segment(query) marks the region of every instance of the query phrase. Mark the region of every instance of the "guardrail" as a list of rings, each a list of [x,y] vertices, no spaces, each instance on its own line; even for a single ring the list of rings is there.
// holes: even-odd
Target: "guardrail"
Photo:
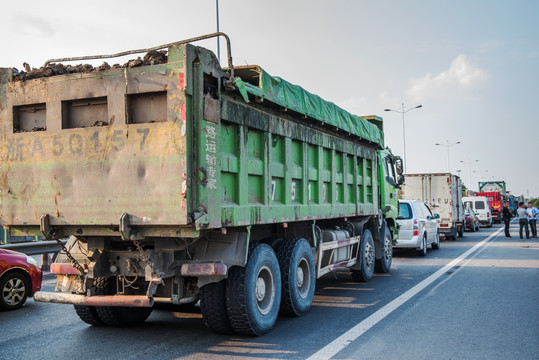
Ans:
[[[42,269],[46,270],[50,267],[49,260],[54,261],[57,255],[61,250],[59,245],[57,241],[53,240],[51,241],[43,241],[27,242],[15,243],[0,245],[0,249],[6,249],[21,252],[27,255],[42,255]],[[65,239],[60,241],[64,244],[68,241]],[[53,254],[52,259],[49,259],[49,254]]]

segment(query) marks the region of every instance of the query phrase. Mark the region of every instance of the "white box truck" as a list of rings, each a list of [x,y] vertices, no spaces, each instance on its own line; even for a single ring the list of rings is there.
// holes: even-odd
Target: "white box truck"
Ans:
[[[458,176],[447,173],[433,173],[429,174],[405,174],[405,182],[402,186],[402,199],[412,200],[417,199],[426,203],[433,213],[437,213],[440,215],[439,222],[439,232],[447,239],[455,240],[457,236],[462,238],[465,227],[465,220],[463,203],[462,202],[462,181]]]

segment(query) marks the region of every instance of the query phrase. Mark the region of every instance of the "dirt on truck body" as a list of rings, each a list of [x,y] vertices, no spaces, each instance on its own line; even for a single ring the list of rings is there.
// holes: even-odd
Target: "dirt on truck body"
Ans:
[[[283,79],[273,77],[257,66],[233,67],[228,37],[220,33],[148,49],[97,57],[105,58],[145,52],[144,58],[130,61],[125,66],[67,66],[59,62],[97,58],[85,57],[52,60],[40,69],[22,73],[0,68],[0,175],[0,224],[9,228],[12,234],[41,235],[51,239],[70,238],[50,271],[58,276],[55,292],[37,292],[35,300],[74,305],[80,319],[91,325],[125,326],[145,321],[156,303],[179,305],[199,303],[205,324],[215,332],[261,335],[271,330],[279,313],[295,316],[307,314],[313,300],[316,279],[336,269],[349,269],[354,280],[369,281],[375,271],[390,271],[393,241],[398,237],[396,188],[402,183],[402,161],[384,147],[382,119],[376,116],[358,117]],[[213,36],[224,36],[227,41],[228,68],[222,69],[213,52],[189,43]]]

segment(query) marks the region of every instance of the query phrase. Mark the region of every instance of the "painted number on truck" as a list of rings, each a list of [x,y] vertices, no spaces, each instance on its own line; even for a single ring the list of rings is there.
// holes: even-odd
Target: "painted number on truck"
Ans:
[[[50,156],[58,157],[64,155],[93,155],[99,152],[108,151],[113,151],[118,152],[122,150],[126,147],[128,139],[128,133],[123,129],[117,129],[109,131],[106,136],[103,131],[95,131],[91,133],[79,132],[69,134],[56,134],[48,138],[33,136],[35,137],[7,137],[6,149],[6,161],[22,162],[31,158],[39,157],[46,158]],[[135,140],[138,144],[139,150],[143,151],[146,145],[147,137],[150,132],[150,128],[137,128]]]

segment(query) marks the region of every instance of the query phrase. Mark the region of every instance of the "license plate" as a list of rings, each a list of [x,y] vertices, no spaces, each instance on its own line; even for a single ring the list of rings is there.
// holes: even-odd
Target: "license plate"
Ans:
[[[59,275],[56,282],[55,291],[64,292],[80,292],[82,288],[82,284],[79,276],[75,275]]]

